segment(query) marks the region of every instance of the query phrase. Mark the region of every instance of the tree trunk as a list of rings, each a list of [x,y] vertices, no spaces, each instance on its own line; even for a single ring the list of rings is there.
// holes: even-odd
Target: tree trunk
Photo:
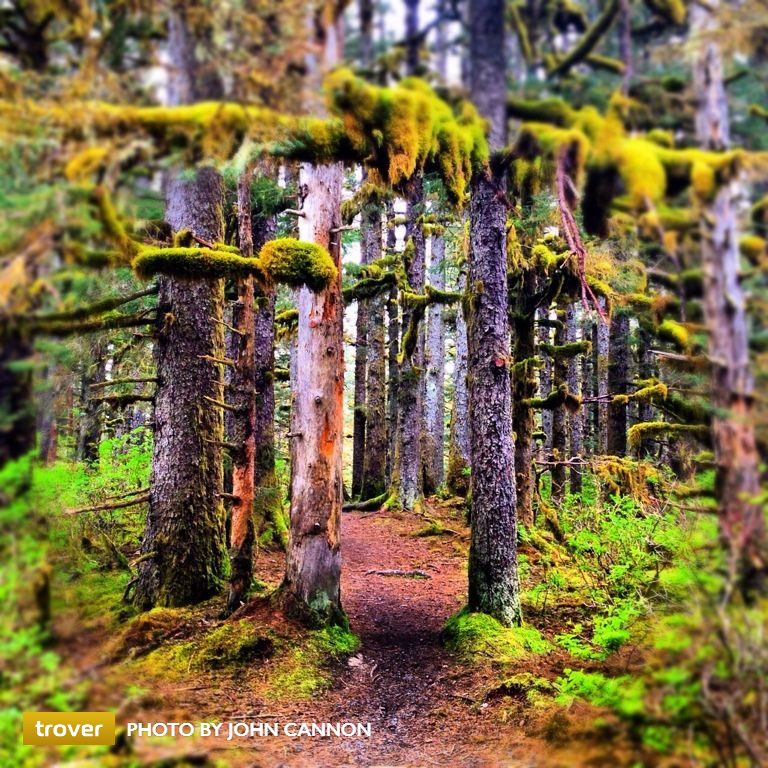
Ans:
[[[155,348],[158,381],[154,411],[155,436],[151,471],[149,512],[140,552],[148,558],[139,564],[135,600],[142,610],[158,606],[178,606],[203,601],[220,590],[226,570],[226,552],[224,512],[221,500],[223,420],[222,411],[208,399],[223,400],[223,367],[201,358],[205,355],[221,358],[224,350],[223,317],[224,289],[223,280],[188,280],[166,277],[160,280],[157,338]],[[222,205],[223,189],[221,175],[212,167],[203,167],[190,179],[177,178],[168,184],[166,219],[175,232],[187,228],[203,239],[215,243],[223,237]]]
[[[444,383],[445,361],[445,329],[443,317],[443,308],[441,304],[434,304],[429,306],[427,313],[427,332],[425,356],[426,372],[422,445],[423,482],[425,495],[433,495],[444,482]],[[443,290],[445,286],[445,241],[442,235],[434,235],[431,242],[430,283],[433,287]]]
[[[357,303],[354,384],[352,476],[351,496],[360,497],[363,481],[365,460],[367,404],[366,394],[369,318],[369,301],[361,298]],[[361,214],[360,232],[361,238],[361,265],[366,265],[373,261],[380,250],[381,235],[380,222],[377,230],[374,219],[378,214],[377,209],[371,210],[371,203],[366,203]],[[378,231],[378,243],[376,241]]]
[[[519,311],[514,314],[515,365],[514,369],[512,402],[513,406],[513,425],[515,437],[515,470],[517,497],[517,512],[519,521],[530,530],[534,524],[534,511],[533,504],[535,488],[533,444],[533,434],[535,430],[535,411],[526,401],[536,396],[538,383],[537,376],[535,342],[535,314],[527,314],[523,311]],[[530,270],[525,273],[523,288],[524,293],[529,296],[535,294],[536,280],[535,274]]]
[[[609,334],[608,390],[612,398],[627,393],[630,369],[629,326],[629,316],[618,309],[611,319]],[[609,455],[622,457],[626,455],[627,425],[627,404],[622,402],[616,402],[612,400],[608,406],[608,429],[607,450]]]
[[[584,406],[577,411],[569,414],[570,458],[578,460],[582,458],[583,446]],[[573,395],[578,397],[582,396],[582,373],[581,356],[573,356],[568,359],[568,373],[567,380],[569,392]],[[579,339],[576,307],[576,303],[569,303],[566,312],[566,338],[568,343],[576,343]],[[569,470],[569,490],[572,495],[581,495],[583,467],[572,465]]]
[[[544,399],[549,396],[553,387],[553,363],[551,357],[545,353],[540,353],[541,365],[539,372],[539,396]],[[553,434],[552,430],[553,422],[553,415],[551,410],[543,409],[541,413],[541,429],[544,434],[541,444],[542,453],[547,454],[551,453]],[[539,345],[550,344],[552,337],[552,330],[549,324],[549,310],[541,309],[538,314],[539,319],[538,328],[538,335]]]
[[[701,249],[704,278],[704,314],[709,334],[709,353],[712,364],[713,439],[716,467],[716,490],[719,502],[719,520],[721,536],[730,554],[731,573],[746,596],[767,590],[768,542],[763,511],[757,500],[760,492],[759,457],[755,439],[753,405],[753,382],[749,358],[749,333],[744,294],[739,277],[741,267],[737,223],[737,182],[731,181],[719,187],[712,202],[701,200]],[[694,91],[699,97],[696,113],[697,138],[704,149],[723,150],[730,145],[728,104],[723,75],[722,57],[716,38],[712,36],[718,25],[713,10],[718,7],[716,2],[708,6],[693,6],[690,11],[692,28],[700,36],[693,73]]]
[[[387,343],[388,347],[387,356],[387,450],[386,479],[387,485],[392,484],[394,479],[399,417],[398,410],[399,368],[398,357],[400,341],[400,306],[398,300],[398,292],[396,287],[391,287],[387,302],[388,330]],[[387,208],[387,254],[394,253],[396,245],[396,235],[392,221],[395,215],[392,203],[388,201]]]
[[[485,168],[474,173],[471,186],[470,219],[469,301],[471,308],[468,326],[468,369],[472,479],[471,536],[468,569],[468,602],[470,610],[487,613],[509,627],[521,621],[517,564],[516,498],[511,410],[506,237],[506,200],[504,179]],[[480,114],[489,121],[491,150],[498,150],[506,143],[505,8],[504,0],[469,0],[471,94]]]
[[[469,473],[470,461],[469,410],[467,384],[468,351],[467,346],[467,327],[463,301],[457,308],[456,316],[455,337],[456,350],[454,362],[454,393],[450,425],[450,439],[448,456],[447,487],[453,493],[460,496],[466,496],[469,490],[470,480]],[[458,290],[463,293],[466,288],[466,275],[463,270],[459,278]]]
[[[282,494],[276,474],[275,459],[275,401],[274,378],[275,312],[275,289],[263,290],[255,285],[256,302],[254,312],[254,376],[255,412],[254,503],[254,515],[257,531],[265,524],[272,524],[275,539],[283,549],[287,549],[288,539],[287,522],[282,503]],[[263,245],[276,236],[276,217],[254,217],[253,226],[254,252],[258,252]]]
[[[384,493],[386,486],[387,437],[386,400],[386,386],[385,309],[386,297],[381,293],[368,301],[368,313],[366,408],[365,456],[360,497],[365,500],[379,496]],[[368,220],[363,248],[370,249],[369,262],[381,256],[382,233],[381,226],[381,210],[378,204],[371,202],[363,212],[363,218]]]
[[[325,289],[316,293],[303,286],[298,293],[298,330],[297,353],[298,387],[293,391],[292,432],[292,473],[290,535],[285,578],[282,589],[283,603],[287,612],[310,626],[319,626],[346,621],[340,602],[340,530],[343,495],[342,463],[344,366],[343,355],[343,301],[341,293],[340,233],[331,231],[341,226],[340,206],[343,169],[341,164],[320,166],[302,165],[301,181],[307,193],[299,226],[302,239],[316,242],[329,250],[339,270],[335,281]]]
[[[4,327],[0,336],[0,439],[0,467],[11,461],[19,458],[34,449],[35,440],[35,416],[32,397],[33,389],[32,369],[14,364],[26,362],[33,354],[31,338],[23,331],[15,328]]]
[[[86,362],[82,377],[80,398],[81,406],[81,412],[76,453],[77,460],[89,464],[95,463],[98,459],[98,449],[101,438],[103,424],[102,419],[103,404],[96,399],[96,391],[92,389],[92,385],[104,382],[106,375],[106,341],[98,336],[89,344],[90,360]]]
[[[420,454],[423,399],[424,341],[423,324],[419,322],[413,354],[403,353],[399,372],[398,393],[398,427],[397,462],[395,484],[400,506],[408,511],[420,508],[423,491]],[[424,208],[423,178],[417,174],[408,182],[406,240],[412,248],[410,263],[406,264],[407,279],[412,293],[422,293],[425,285],[425,242],[422,223]],[[404,306],[402,315],[403,337],[403,351],[406,345],[406,336],[414,309]]]
[[[551,499],[554,504],[561,505],[564,497],[566,480],[566,468],[563,463],[567,457],[568,425],[568,414],[564,404],[555,408],[552,412],[552,459],[554,463],[551,469]],[[554,377],[554,388],[567,383],[568,375],[568,361],[561,355],[555,355],[553,363]],[[566,328],[564,320],[564,312],[558,311],[558,318],[561,322],[555,330],[554,339],[554,346],[559,347],[566,343]]]
[[[596,394],[598,398],[597,419],[597,452],[601,455],[605,455],[610,452],[608,447],[609,421],[609,406],[608,402],[609,386],[608,378],[610,335],[611,325],[598,317],[595,328],[594,351],[594,366],[596,382]],[[601,305],[605,307],[605,300],[600,298]]]
[[[237,300],[232,309],[232,358],[234,362],[227,399],[234,408],[231,427],[232,491],[234,497],[231,509],[230,542],[230,582],[227,609],[230,613],[241,605],[253,579],[253,547],[255,536],[253,520],[256,416],[255,399],[254,308],[255,297],[253,275],[236,279]],[[251,202],[252,168],[247,168],[238,179],[237,192],[239,245],[243,257],[251,258],[254,252],[252,235]]]

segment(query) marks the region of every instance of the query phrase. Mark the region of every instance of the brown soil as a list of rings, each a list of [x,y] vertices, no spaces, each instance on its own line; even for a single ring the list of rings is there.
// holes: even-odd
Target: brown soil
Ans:
[[[467,668],[442,647],[441,630],[446,618],[460,608],[465,601],[467,532],[454,511],[431,508],[430,513],[454,532],[425,538],[412,535],[426,524],[425,518],[409,515],[344,513],[342,600],[353,630],[361,639],[360,651],[336,671],[334,686],[313,699],[269,703],[261,697],[266,673],[257,663],[230,676],[192,674],[180,684],[163,680],[126,680],[126,671],[120,663],[104,663],[104,633],[72,631],[62,650],[92,682],[91,708],[117,707],[119,722],[194,722],[213,717],[219,721],[371,723],[371,738],[268,737],[249,739],[179,739],[172,745],[142,738],[134,743],[137,756],[147,763],[180,754],[230,766],[402,766],[506,766],[616,766],[622,763],[588,733],[594,711],[575,707],[567,713],[531,707],[523,696],[495,694],[500,672],[491,665]],[[562,657],[557,652],[503,672],[507,675],[525,671],[553,679],[562,669]],[[259,577],[276,585],[282,570],[282,556],[262,552],[258,566]],[[261,599],[238,612],[258,622],[279,623],[283,619]],[[129,681],[148,690],[145,694],[120,700]],[[197,621],[207,627],[216,622],[216,605]],[[415,578],[400,574],[378,574],[371,571],[421,572],[429,578]]]

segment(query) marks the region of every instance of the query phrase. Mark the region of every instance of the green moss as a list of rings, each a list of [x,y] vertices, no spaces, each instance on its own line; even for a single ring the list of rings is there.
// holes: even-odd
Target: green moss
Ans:
[[[327,250],[318,244],[301,241],[291,238],[280,238],[266,243],[260,251],[259,260],[264,273],[272,282],[284,284],[295,288],[304,285],[315,291],[323,290],[335,279],[338,273],[336,266]]]
[[[120,658],[127,655],[140,655],[148,653],[159,646],[168,637],[189,622],[192,613],[187,609],[155,608],[132,619],[115,639],[111,645],[109,653],[112,657]]]
[[[751,234],[742,236],[739,241],[739,246],[741,254],[747,258],[753,264],[760,264],[763,260],[766,254],[766,240],[758,235]]]
[[[568,411],[574,412],[578,411],[581,406],[581,398],[569,392],[567,384],[563,382],[546,397],[537,397],[526,399],[523,402],[530,407],[545,410],[554,410],[564,405]]]
[[[270,700],[293,699],[307,699],[327,688],[333,683],[329,663],[338,660],[355,652],[359,647],[359,639],[345,628],[333,626],[311,632],[304,638],[300,646],[294,645],[280,658],[269,672],[269,684],[265,695]]]
[[[637,450],[641,447],[644,441],[658,439],[665,436],[688,434],[698,437],[706,436],[709,432],[709,428],[704,425],[678,424],[660,421],[655,422],[643,422],[633,425],[628,431],[628,443],[632,449]]]
[[[261,262],[254,258],[245,258],[235,254],[228,250],[217,250],[195,247],[170,247],[166,248],[142,248],[139,253],[133,260],[132,265],[137,275],[145,279],[157,274],[163,274],[189,278],[233,278],[253,274],[260,280],[264,280],[264,273]]]
[[[684,0],[644,0],[645,5],[654,13],[670,23],[677,25],[681,25],[685,23],[687,9]]]
[[[590,354],[592,347],[591,341],[584,340],[582,341],[571,342],[563,345],[556,345],[548,343],[541,343],[539,348],[554,358],[563,360],[573,358],[583,354]]]
[[[681,349],[685,350],[689,348],[691,340],[690,335],[686,327],[682,324],[676,321],[670,319],[666,319],[657,327],[656,332],[659,338],[672,343]]]
[[[141,251],[141,245],[130,237],[118,216],[108,192],[104,187],[98,186],[93,189],[92,196],[105,237],[112,242],[127,262]]]
[[[471,612],[466,607],[449,618],[444,627],[445,644],[448,649],[455,652],[465,661],[472,661],[479,657],[503,664],[519,661],[532,654],[542,654],[551,651],[551,646],[536,629],[530,626],[507,628],[495,619],[485,614]]]

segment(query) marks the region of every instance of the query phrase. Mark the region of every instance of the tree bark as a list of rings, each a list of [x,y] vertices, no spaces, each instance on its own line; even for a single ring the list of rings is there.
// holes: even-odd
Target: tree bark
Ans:
[[[545,353],[540,353],[541,365],[539,372],[539,397],[546,398],[551,393],[553,386],[553,363],[551,357]],[[551,452],[553,436],[553,415],[551,410],[543,409],[541,413],[541,429],[544,435],[541,445],[542,453],[547,454]],[[549,310],[540,308],[538,315],[539,319],[538,328],[538,337],[539,345],[550,344],[552,339],[552,330],[548,323],[549,319]]]
[[[533,503],[535,488],[534,477],[533,434],[535,430],[535,411],[526,401],[536,396],[538,383],[537,376],[535,342],[535,313],[527,313],[520,307],[514,316],[514,340],[515,344],[512,404],[513,410],[513,425],[515,437],[515,470],[517,497],[517,512],[519,521],[530,530],[534,524],[534,512]],[[523,288],[524,295],[531,296],[535,294],[536,276],[531,269],[525,272]]]
[[[385,295],[378,295],[368,301],[368,314],[365,453],[360,496],[365,500],[382,495],[386,488],[387,439],[386,394]],[[381,256],[382,237],[381,220],[382,210],[377,203],[372,202],[363,210],[363,219],[367,221],[363,248],[370,250],[369,262]]]
[[[597,417],[597,451],[601,456],[610,452],[608,446],[609,422],[609,414],[608,395],[609,391],[608,372],[610,337],[610,324],[598,317],[595,328],[594,353],[594,367],[596,383],[596,394],[598,398]],[[604,299],[598,299],[604,307]]]
[[[552,456],[553,464],[551,470],[551,499],[554,504],[561,505],[565,494],[566,474],[566,466],[562,463],[567,457],[568,431],[568,414],[564,404],[555,408],[552,412]],[[554,379],[554,388],[567,383],[568,375],[568,362],[561,355],[555,355],[553,363]],[[554,343],[556,347],[565,345],[566,339],[566,328],[563,311],[558,311],[558,319],[563,322],[556,328],[554,336]]]
[[[425,354],[426,374],[425,380],[424,423],[422,437],[422,458],[424,491],[425,495],[433,495],[444,482],[444,386],[445,364],[445,329],[443,317],[443,305],[434,303],[427,309],[427,333]],[[434,235],[431,242],[431,259],[429,273],[429,282],[433,287],[443,290],[445,286],[445,241],[442,235]]]
[[[627,393],[630,373],[629,317],[625,312],[616,310],[611,319],[609,334],[608,390],[611,397]],[[608,426],[607,449],[609,455],[622,457],[626,455],[627,425],[627,403],[611,401],[608,406]]]
[[[81,381],[81,413],[76,452],[77,460],[91,465],[98,460],[98,448],[102,431],[102,417],[103,405],[96,397],[96,393],[91,386],[105,381],[107,356],[105,339],[97,336],[90,345],[90,359],[86,362]]]
[[[351,496],[360,497],[363,481],[366,444],[366,414],[367,410],[366,389],[368,357],[369,301],[361,298],[357,303],[353,408],[353,443]],[[375,254],[380,250],[380,224],[378,229],[379,243],[376,243],[375,222],[368,202],[361,213],[360,231],[361,239],[361,265],[366,265],[376,258]]]
[[[403,351],[399,372],[398,389],[398,424],[397,463],[394,483],[401,509],[412,510],[420,508],[423,490],[420,453],[423,401],[424,337],[422,323],[419,323],[415,347],[411,355]],[[425,285],[425,244],[422,221],[424,210],[423,178],[417,174],[408,182],[406,224],[406,242],[413,244],[410,263],[406,264],[406,273],[410,290],[415,293],[422,293]],[[405,346],[405,339],[414,310],[406,305],[402,311],[403,350]]]
[[[387,448],[386,481],[389,486],[394,480],[399,417],[398,410],[399,370],[398,356],[400,343],[400,306],[398,300],[398,292],[396,287],[391,287],[387,302],[388,330],[387,343],[388,347],[387,356]],[[390,201],[387,205],[387,254],[394,253],[396,245],[396,235],[392,221],[395,215],[393,206]]]
[[[447,487],[453,493],[460,496],[466,496],[469,490],[470,481],[469,472],[470,462],[469,413],[467,382],[468,352],[467,345],[467,327],[463,301],[456,313],[455,339],[456,351],[454,363],[454,393],[450,425],[450,437],[447,474]],[[458,290],[463,293],[466,289],[466,275],[463,270],[459,278]]]
[[[569,414],[570,451],[568,456],[572,459],[582,459],[583,448],[584,406],[577,411]],[[569,391],[572,395],[580,397],[583,390],[581,356],[569,357],[567,380]],[[568,343],[576,343],[579,339],[576,304],[571,302],[566,309],[566,339]],[[574,495],[582,494],[582,476],[583,468],[573,464],[569,470],[569,492]]]
[[[255,286],[256,301],[254,311],[254,385],[255,405],[254,508],[254,515],[257,532],[264,524],[272,524],[275,538],[283,549],[287,549],[288,539],[287,522],[282,503],[282,495],[276,474],[275,457],[275,401],[274,378],[275,314],[275,292],[273,288],[265,289]],[[258,252],[263,245],[276,236],[277,223],[275,216],[265,217],[254,217],[253,224],[254,252]]]
[[[729,553],[731,575],[748,598],[768,587],[768,539],[763,511],[758,501],[760,491],[759,456],[755,437],[753,407],[753,382],[749,357],[749,332],[744,293],[739,278],[741,268],[737,219],[738,183],[733,180],[721,185],[712,201],[701,200],[701,251],[704,276],[704,315],[709,334],[709,354],[712,361],[712,403],[714,407],[712,426],[716,468],[716,490],[719,502],[720,534]],[[698,42],[693,73],[694,91],[697,95],[696,122],[697,138],[704,149],[723,150],[730,146],[728,105],[723,74],[722,56],[716,37],[717,22],[714,12],[719,3],[706,6],[693,5],[690,12],[691,25]]]
[[[281,592],[286,611],[308,625],[317,626],[346,622],[340,599],[340,530],[343,487],[341,454],[343,435],[343,301],[341,293],[340,233],[331,231],[341,226],[340,206],[343,169],[341,164],[320,166],[302,165],[301,182],[306,190],[304,214],[299,223],[301,238],[327,247],[338,268],[337,278],[326,289],[315,293],[304,287],[298,291],[297,387],[293,393],[291,458],[292,468],[290,535],[285,578]]]
[[[222,410],[205,399],[223,400],[223,366],[201,358],[206,355],[222,359],[224,350],[223,317],[224,289],[223,280],[188,280],[166,277],[160,280],[157,337],[155,348],[158,381],[154,411],[155,435],[151,475],[149,512],[141,547],[141,555],[155,554],[139,564],[135,600],[140,608],[184,605],[205,600],[220,590],[226,571],[225,517],[221,500],[223,420]],[[223,187],[220,174],[212,167],[203,167],[190,179],[175,179],[168,184],[166,219],[175,232],[187,228],[206,241],[215,242],[223,237],[222,203]]]
[[[232,493],[234,497],[231,509],[230,540],[230,582],[227,609],[230,613],[242,604],[253,578],[253,547],[255,536],[253,513],[254,502],[255,435],[256,429],[254,327],[254,277],[249,276],[236,279],[237,299],[232,309],[233,343],[232,357],[234,361],[227,401],[235,408],[231,425],[232,431],[229,437],[235,447],[231,450],[232,468]],[[243,257],[251,258],[254,252],[252,231],[251,204],[252,169],[247,167],[238,180],[237,191],[239,245]]]
[[[468,327],[470,428],[472,477],[471,536],[468,569],[468,602],[470,610],[488,613],[508,627],[521,621],[517,564],[516,495],[514,471],[514,451],[511,427],[511,407],[507,272],[505,183],[502,175],[494,176],[489,167],[474,173],[471,186],[470,221],[469,301],[471,308]],[[506,102],[505,3],[501,0],[469,0],[471,95],[481,115],[489,121],[489,141],[492,151],[503,147],[506,140]]]

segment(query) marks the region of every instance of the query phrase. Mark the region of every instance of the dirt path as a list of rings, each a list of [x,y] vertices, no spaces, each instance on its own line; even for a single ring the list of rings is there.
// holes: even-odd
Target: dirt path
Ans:
[[[334,686],[315,698],[275,704],[260,699],[250,681],[263,674],[256,666],[228,679],[195,675],[180,685],[159,677],[136,704],[120,705],[115,698],[126,680],[119,663],[95,685],[93,707],[118,706],[120,721],[156,722],[195,721],[211,718],[225,722],[236,720],[279,723],[371,723],[371,738],[290,738],[283,736],[230,741],[215,739],[177,741],[170,753],[168,744],[153,747],[151,740],[139,739],[136,751],[146,760],[197,750],[232,768],[329,768],[339,766],[406,768],[437,765],[476,768],[543,766],[540,742],[524,738],[523,722],[501,724],[497,701],[483,701],[484,693],[492,683],[493,673],[460,665],[442,646],[440,634],[445,620],[465,603],[467,530],[445,511],[431,510],[457,532],[446,535],[419,537],[413,534],[426,524],[425,518],[409,515],[345,513],[343,521],[343,559],[342,600],[353,630],[361,639],[360,651],[337,673]],[[261,554],[258,575],[277,585],[282,574],[282,556]],[[82,668],[98,657],[99,647],[85,644],[73,633],[72,650]]]
[[[297,742],[284,758],[287,766],[354,766],[524,766],[532,763],[517,761],[499,737],[498,723],[481,701],[472,701],[470,673],[457,665],[443,647],[439,636],[445,619],[464,604],[466,588],[465,549],[460,536],[414,537],[414,531],[425,524],[423,519],[408,517],[394,519],[383,513],[369,514],[350,513],[344,515],[342,599],[353,630],[361,639],[361,649],[331,692],[299,709],[291,709],[291,718],[317,722],[370,722],[373,737],[363,740],[322,739]],[[378,574],[370,571],[418,571],[428,578]]]

